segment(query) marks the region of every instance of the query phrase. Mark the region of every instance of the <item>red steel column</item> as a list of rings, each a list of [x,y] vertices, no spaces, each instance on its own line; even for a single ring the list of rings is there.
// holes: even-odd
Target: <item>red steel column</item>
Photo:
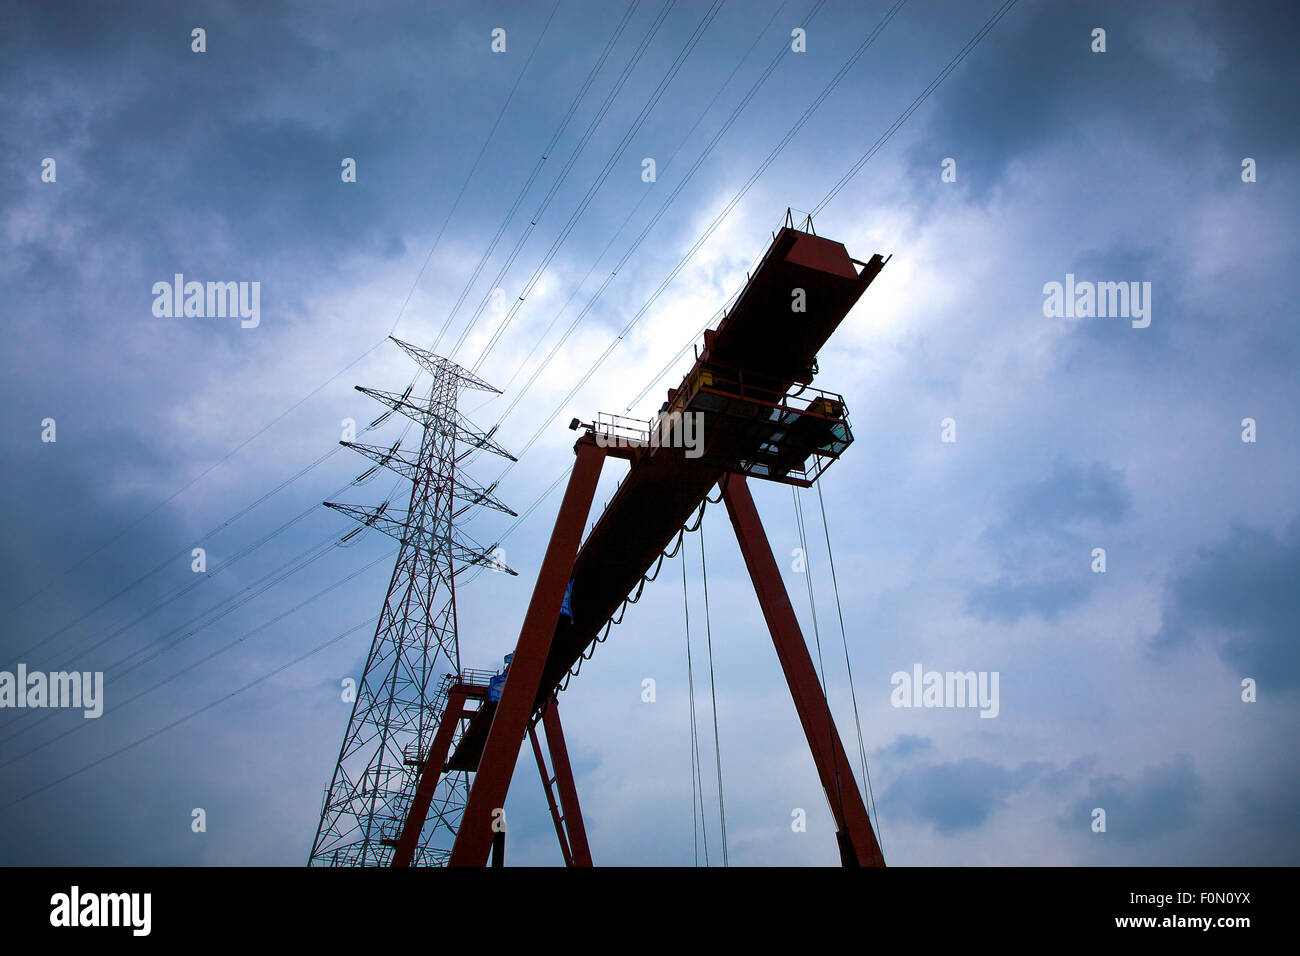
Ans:
[[[723,497],[802,725],[841,836],[846,835],[859,865],[884,866],[884,861],[849,762],[839,736],[763,527],[744,477],[733,473],[724,478]]]
[[[503,808],[514,768],[531,713],[565,593],[606,454],[588,434],[577,443],[576,460],[529,605],[452,851],[448,863],[453,866],[484,866],[487,862],[493,839],[492,811]]]
[[[463,691],[452,691],[448,697],[448,702],[441,719],[438,730],[430,747],[415,795],[390,865],[394,867],[410,867],[427,815],[430,804],[443,770],[458,722],[464,714],[466,695]]]
[[[563,816],[571,847],[574,866],[589,867],[593,865],[586,833],[558,712],[558,705],[554,696],[543,714],[543,722],[554,773],[558,786]]]
[[[557,804],[552,785],[552,781],[534,725],[529,725],[528,734],[541,777],[549,811],[553,821],[565,866],[570,867],[574,865],[568,839],[566,835],[562,811]]]

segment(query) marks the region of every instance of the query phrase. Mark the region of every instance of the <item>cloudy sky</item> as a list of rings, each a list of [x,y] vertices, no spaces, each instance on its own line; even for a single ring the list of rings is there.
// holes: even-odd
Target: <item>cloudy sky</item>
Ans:
[[[517,467],[481,456],[471,470],[520,512],[533,505],[573,461],[568,419],[608,411],[650,416],[687,363],[672,360],[735,291],[791,207],[859,258],[894,256],[821,355],[818,385],[845,395],[858,441],[821,481],[879,833],[890,864],[1297,864],[1300,516],[1294,273],[1298,200],[1295,5],[1020,1],[828,202],[828,195],[1000,7],[997,2],[881,1],[543,2],[529,3],[7,4],[0,14],[0,273],[6,298],[0,440],[9,484],[0,565],[0,669],[105,671],[105,712],[0,711],[0,862],[30,864],[305,864],[349,712],[341,682],[359,677],[392,564],[390,540],[373,531],[338,546],[349,521],[318,503],[401,501],[401,482],[384,472],[343,491],[368,463],[337,445],[345,418],[364,426],[383,409],[352,386],[402,391],[416,370],[387,334],[447,353],[506,390],[498,399],[466,398],[471,416],[522,456]],[[704,830],[694,821],[681,562],[672,562],[560,699],[596,863],[685,865],[722,860],[697,533],[684,546],[702,740]],[[704,517],[728,860],[734,865],[837,863],[830,814],[722,507]],[[512,648],[559,499],[551,494],[522,524],[485,512],[466,529],[484,543],[500,538],[518,578],[485,573],[458,592],[464,663],[491,668]],[[829,699],[850,752],[858,736],[815,489],[803,493],[818,632],[804,574],[783,567],[810,644],[822,643]],[[999,710],[893,707],[891,675],[915,668],[998,673]],[[153,285],[186,279],[260,283],[260,321],[155,315]],[[1150,283],[1149,320],[1046,317],[1045,284],[1076,281]],[[511,863],[560,863],[535,766],[525,750],[508,800]],[[778,559],[800,545],[788,486],[753,484]],[[404,429],[396,415],[367,439],[391,443]],[[610,462],[597,508],[625,467]],[[527,292],[497,342],[502,310]],[[208,571],[192,572],[192,548],[205,547]]]

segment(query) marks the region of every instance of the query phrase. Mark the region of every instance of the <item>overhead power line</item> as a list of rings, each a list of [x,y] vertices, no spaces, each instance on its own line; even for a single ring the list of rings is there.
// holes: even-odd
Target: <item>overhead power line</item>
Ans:
[[[569,297],[503,386],[503,392],[508,393],[515,380],[585,285],[588,279],[647,199],[651,196],[651,191],[642,191],[635,204],[581,280],[575,284]],[[787,5],[784,1],[759,31],[754,40],[710,101],[698,115],[693,125],[660,169],[661,173],[667,171],[731,82],[777,17]],[[572,321],[498,419],[498,427],[509,416],[550,363],[589,310],[585,309],[578,317]],[[784,39],[781,51],[765,71],[753,90],[766,79],[775,63],[779,62],[785,51]],[[750,94],[733,110],[727,125],[731,123],[750,98]],[[625,254],[616,266],[606,284],[614,277],[631,254]],[[644,232],[633,247],[633,252],[644,236]],[[706,149],[705,156],[712,147],[712,143]],[[668,203],[675,199],[676,190]]]
[[[12,806],[16,803],[28,798],[78,774],[82,773],[102,763],[106,760],[139,745],[148,740],[208,710],[231,697],[235,696],[292,666],[323,650],[332,644],[341,640],[357,629],[374,623],[374,617],[370,620],[357,625],[338,635],[330,640],[295,659],[256,679],[216,701],[213,702],[204,707],[197,710],[186,716],[163,727],[144,738],[142,738],[98,760],[93,763],[40,788],[25,795],[10,803],[5,805],[5,808]],[[940,75],[935,82],[914,101],[913,104],[903,115],[890,130],[887,130],[885,135],[862,157],[842,180],[833,187],[831,191],[823,201],[818,205],[817,210],[823,208],[844,186],[862,167],[888,138],[899,125],[928,97],[933,90],[965,57],[974,47],[996,24],[1001,18],[1014,4],[1015,0],[1008,0],[981,30],[967,45]],[[311,393],[289,409],[262,429],[233,449],[222,459],[208,469],[210,471],[226,460],[277,422],[281,420],[296,408],[323,388],[349,368],[358,362],[378,345],[372,347],[347,366],[342,369]],[[203,475],[200,475],[184,486],[169,498],[162,502],[135,522],[137,524],[149,515],[181,493],[191,485],[199,480]],[[580,385],[586,382],[607,356],[609,351],[623,338],[626,333],[627,329],[622,333],[611,347],[592,367],[580,384]],[[716,223],[692,249],[687,258],[689,259],[703,242],[712,232],[716,227]],[[104,544],[96,551],[85,557],[75,565],[70,570],[82,564],[117,538],[114,538]],[[905,0],[900,0],[887,16],[887,19],[893,15]],[[685,265],[685,259],[683,263],[679,265],[678,269],[673,272],[666,281],[671,281],[680,269],[681,265]],[[554,484],[543,493],[542,498],[551,492],[556,485]],[[119,537],[135,525],[131,525],[119,532],[118,537]],[[41,592],[37,592],[24,601],[24,604],[31,600]],[[644,309],[634,317],[633,323],[644,313]],[[759,175],[766,168],[766,164],[760,168]],[[656,292],[655,296],[652,296],[651,303],[658,296],[659,292]],[[748,189],[747,185],[740,195],[742,195]],[[796,132],[798,127],[802,125],[802,120],[796,127]],[[723,213],[730,212],[729,208]],[[53,583],[47,584],[46,589]],[[662,291],[663,286],[661,286],[659,291]],[[649,302],[645,308],[649,308]],[[204,471],[204,475],[208,473]],[[813,109],[815,109],[815,103]]]
[[[1016,0],[1006,0],[959,51],[940,73],[885,131],[869,149],[855,162],[853,166],[816,206],[812,214],[818,214],[885,144],[888,140],[965,58],[1015,4]],[[648,383],[628,406],[627,411],[656,384],[701,335],[704,329],[692,336],[663,369]]]
[[[442,223],[422,264],[417,276],[388,332],[389,337],[394,334],[415,292],[449,223],[457,210],[469,184],[513,99],[549,28],[560,5],[560,0],[556,0],[540,34],[534,44],[476,156],[474,161]]]
[[[220,458],[158,503],[122,527],[99,545],[72,564],[50,577],[44,585],[11,607],[11,612],[25,606],[47,591],[59,580],[79,568],[188,490],[247,446],[279,423],[388,341],[385,335],[259,429],[233,447]],[[556,3],[502,107],[477,157],[466,176],[453,206],[454,211],[478,167],[484,150],[493,137],[522,79],[550,25],[560,1]],[[449,213],[403,301],[389,333],[397,327],[419,283],[451,217]],[[289,481],[295,480],[320,463],[337,449],[332,451]]]
[[[515,301],[496,329],[471,368],[474,373],[478,371],[530,294],[538,281],[593,200],[622,156],[711,24],[722,6],[723,0],[715,0],[702,19],[624,135],[575,209]]]
[[[831,189],[812,211],[813,216],[820,213],[903,124],[912,114],[956,68],[995,26],[1015,4],[1017,0],[1006,0],[928,85]]]
[[[299,656],[252,680],[233,691],[94,761],[24,794],[0,807],[0,811],[6,810],[20,803],[90,770],[167,732],[235,697],[341,641],[356,631],[374,624],[379,619],[376,615],[347,629]]]
[[[271,619],[187,666],[116,704],[119,709],[190,672],[273,625],[296,613],[303,608],[383,562],[392,558],[396,550],[389,550],[370,562],[346,575],[290,608],[278,614]],[[1,763],[0,770],[90,725],[84,720],[80,720],[67,730]],[[53,710],[50,715],[58,712]]]
[[[606,348],[589,367],[555,409],[543,422],[516,454],[521,459],[617,347],[722,223],[758,179],[775,160],[826,98],[842,80],[852,66],[856,63],[908,0],[897,0],[867,37],[862,42],[819,95],[692,246]],[[513,467],[513,463],[502,470],[497,480],[503,478]],[[597,297],[608,284],[596,292]],[[669,202],[676,196],[676,189]]]
[[[528,177],[478,262],[445,320],[431,348],[435,352],[474,285],[512,219],[561,138],[639,5],[640,0],[633,0],[616,26],[549,140],[543,147]],[[498,283],[546,208],[566,176],[573,160],[564,166],[540,208],[508,257],[505,265],[494,281],[493,288]],[[490,290],[470,320],[471,327],[478,318],[491,295]]]

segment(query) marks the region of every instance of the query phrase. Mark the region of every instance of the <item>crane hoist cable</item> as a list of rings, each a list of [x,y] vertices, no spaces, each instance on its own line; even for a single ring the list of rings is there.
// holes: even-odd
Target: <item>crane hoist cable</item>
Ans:
[[[579,674],[583,660],[591,659],[597,646],[606,640],[613,626],[621,623],[628,605],[638,602],[643,592],[645,584],[658,578],[664,560],[683,554],[683,593],[686,602],[684,540],[687,533],[701,532],[701,559],[704,564],[702,521],[708,505],[719,503],[722,499],[729,475],[720,480],[717,498],[706,496],[701,502],[693,523],[683,526],[678,532],[676,541],[671,550],[661,550],[652,572],[642,575],[635,592],[624,598],[617,613],[607,620],[602,631],[582,653],[556,689],[557,694],[566,690],[571,680]],[[697,784],[699,797],[699,820],[703,820],[703,785],[698,750],[698,735],[689,634],[689,608],[686,612],[688,672],[692,734],[693,772],[692,794],[693,816],[695,816]],[[713,701],[713,716],[719,792],[719,810],[724,842],[724,866],[727,865],[725,837],[725,807],[722,796],[722,774],[717,729],[716,700],[707,595],[707,568],[704,570],[706,624],[709,644],[710,682]],[[706,867],[708,865],[707,824],[703,830]],[[545,708],[545,703],[534,716],[536,720]],[[698,865],[698,844],[695,858]]]
[[[811,565],[808,549],[806,531],[801,502],[796,487],[791,485],[797,530],[804,562],[804,571],[817,652],[820,683],[826,706],[828,737],[834,737],[835,731],[832,718],[817,616]],[[836,787],[835,798],[838,804],[839,814],[834,814],[838,819],[843,819],[843,794],[840,781],[840,768],[837,761],[834,770]],[[851,775],[851,768],[846,768]],[[830,799],[828,795],[827,800],[829,805]]]
[[[708,864],[707,820],[705,816],[702,777],[699,753],[699,741],[693,672],[693,665],[690,636],[689,606],[685,555],[683,551],[682,568],[682,579],[688,683],[692,780],[692,806],[695,865],[699,866],[700,832],[703,823],[703,843],[706,868]]]
[[[876,838],[883,858],[884,851],[880,823],[866,757],[865,747],[845,628],[829,531],[823,494],[818,484],[818,495],[837,610],[853,707],[861,765],[871,805],[871,814],[874,820]]]
[[[707,646],[708,650],[710,685],[717,774],[721,840],[724,867],[729,866],[726,832],[724,792],[718,727],[714,662],[711,639],[711,629],[709,605],[705,540],[702,526],[703,506],[700,513],[700,545]]]

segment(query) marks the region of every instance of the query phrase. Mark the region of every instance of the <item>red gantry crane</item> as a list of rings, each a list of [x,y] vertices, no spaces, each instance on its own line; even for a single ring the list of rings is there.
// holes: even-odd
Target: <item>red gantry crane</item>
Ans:
[[[440,776],[456,770],[475,774],[449,859],[452,866],[500,863],[504,836],[499,822],[519,750],[527,735],[535,752],[566,865],[591,865],[591,856],[558,715],[559,686],[716,484],[719,488],[835,820],[843,865],[885,865],[873,828],[749,489],[750,477],[808,487],[853,441],[842,396],[812,388],[818,353],[888,260],[876,254],[866,263],[851,258],[843,244],[814,234],[810,220],[798,229],[788,217],[730,312],[704,336],[703,350],[654,420],[629,428],[629,419],[601,415],[594,424],[570,423],[582,432],[574,446],[576,458],[502,688],[493,693],[485,674],[448,676],[447,703],[393,857],[394,866],[410,865]],[[581,537],[605,460],[611,456],[628,461],[628,473],[584,542]],[[541,723],[553,769],[548,770],[537,730]],[[692,425],[699,444],[681,440]]]

